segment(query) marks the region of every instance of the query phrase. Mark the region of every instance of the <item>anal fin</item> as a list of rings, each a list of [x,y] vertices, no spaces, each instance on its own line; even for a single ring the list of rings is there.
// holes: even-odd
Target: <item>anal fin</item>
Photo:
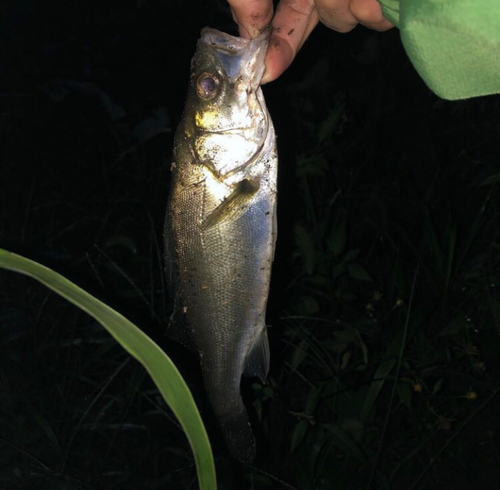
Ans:
[[[249,353],[247,357],[243,374],[246,376],[254,376],[259,378],[263,383],[266,380],[269,369],[270,358],[269,345],[267,331],[265,328],[258,337],[252,349]]]

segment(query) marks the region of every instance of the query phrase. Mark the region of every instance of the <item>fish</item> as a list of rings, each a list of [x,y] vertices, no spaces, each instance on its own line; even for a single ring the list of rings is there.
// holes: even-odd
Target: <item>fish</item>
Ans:
[[[264,61],[270,37],[270,27],[253,40],[240,38],[207,27],[202,30],[192,62],[189,86],[183,114],[175,134],[170,188],[164,232],[167,273],[175,301],[175,313],[170,335],[196,351],[200,362],[204,388],[231,455],[242,462],[252,462],[256,454],[256,444],[240,388],[242,376],[258,377],[264,382],[269,371],[269,346],[265,319],[277,233],[277,169],[278,163],[275,132],[260,85],[265,68]]]

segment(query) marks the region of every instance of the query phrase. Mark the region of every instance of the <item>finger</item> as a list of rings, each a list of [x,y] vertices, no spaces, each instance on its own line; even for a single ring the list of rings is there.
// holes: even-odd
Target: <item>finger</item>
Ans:
[[[271,21],[273,14],[273,7],[272,0],[228,0],[233,16],[233,18],[239,27],[240,35],[247,38],[254,38],[258,36],[264,27],[266,27]]]
[[[328,27],[338,32],[345,33],[351,31],[359,23],[351,11],[350,6],[351,0],[316,0],[316,8],[319,15],[320,21]]]
[[[314,5],[314,0],[282,0],[278,5],[275,16],[273,20],[273,30],[270,45],[266,57],[266,69],[261,83],[267,83],[276,79],[286,70],[318,22],[318,17]]]
[[[385,31],[395,26],[383,16],[381,5],[377,0],[351,0],[350,7],[351,12],[358,22],[369,28],[379,31]]]

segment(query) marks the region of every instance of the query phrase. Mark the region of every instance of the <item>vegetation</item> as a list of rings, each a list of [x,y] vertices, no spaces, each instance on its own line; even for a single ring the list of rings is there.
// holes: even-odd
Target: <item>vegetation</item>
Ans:
[[[106,329],[111,335],[129,354],[143,365],[185,432],[193,451],[201,490],[214,490],[216,486],[215,470],[211,448],[204,426],[191,394],[182,377],[172,362],[158,346],[136,326],[112,309],[55,272],[30,260],[0,249],[0,267],[32,277],[88,314]]]
[[[381,35],[360,28],[345,36],[318,28],[287,75],[264,89],[278,134],[280,157],[279,235],[268,315],[272,357],[271,373],[265,385],[247,379],[243,387],[258,439],[259,455],[253,466],[243,467],[229,458],[205,398],[195,357],[163,335],[172,306],[164,283],[162,231],[168,186],[172,132],[180,115],[190,59],[199,30],[204,24],[230,30],[230,17],[201,3],[199,13],[186,12],[185,3],[149,1],[89,9],[66,4],[37,2],[36,17],[6,9],[15,25],[2,56],[11,63],[2,81],[0,195],[0,246],[51,266],[132,320],[167,352],[185,378],[197,402],[214,449],[219,488],[323,490],[489,488],[500,476],[500,311],[499,104],[498,96],[459,102],[443,102],[428,91],[405,57],[396,31]],[[151,380],[95,321],[28,278],[0,270],[0,486],[12,489],[197,489],[196,471],[188,442]],[[181,29],[164,30],[174,17]]]

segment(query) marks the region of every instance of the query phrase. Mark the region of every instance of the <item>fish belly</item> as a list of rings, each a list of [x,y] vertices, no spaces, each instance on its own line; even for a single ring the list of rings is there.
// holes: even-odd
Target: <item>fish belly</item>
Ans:
[[[175,272],[177,315],[181,317],[181,324],[186,338],[199,355],[206,391],[231,451],[239,460],[250,461],[255,453],[255,445],[247,414],[241,398],[240,383],[243,374],[255,375],[265,379],[268,368],[267,339],[265,328],[265,316],[276,233],[275,217],[276,193],[271,191],[275,185],[275,175],[265,175],[259,190],[246,209],[237,216],[204,229],[202,223],[207,216],[220,202],[213,195],[202,173],[194,172],[188,177],[179,177],[173,186],[168,211],[170,223],[168,232],[171,242],[169,249]]]

